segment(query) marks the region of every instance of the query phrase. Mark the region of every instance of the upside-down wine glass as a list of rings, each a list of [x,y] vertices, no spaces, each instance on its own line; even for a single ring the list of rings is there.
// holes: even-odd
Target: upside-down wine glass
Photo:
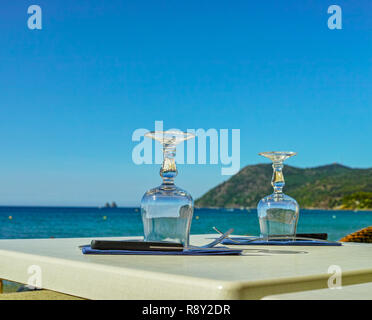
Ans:
[[[274,193],[265,197],[258,202],[257,211],[260,225],[261,237],[267,240],[277,237],[285,237],[294,240],[295,238],[297,225],[299,214],[299,206],[296,200],[284,194],[282,190],[285,184],[284,178],[282,170],[284,160],[295,155],[295,152],[290,152],[275,151],[271,152],[263,152],[258,154],[268,158],[273,162],[272,166],[273,168],[272,185],[274,189]]]
[[[146,133],[145,136],[153,139],[159,142],[163,145],[163,162],[160,171],[160,175],[163,180],[161,185],[146,192],[141,201],[141,211],[144,230],[144,241],[165,241],[181,243],[186,247],[189,245],[189,237],[191,224],[193,213],[193,200],[190,194],[186,191],[178,187],[174,183],[174,179],[178,173],[175,160],[176,152],[176,145],[184,141],[195,137],[193,133],[188,133],[175,130],[167,131],[155,131]]]

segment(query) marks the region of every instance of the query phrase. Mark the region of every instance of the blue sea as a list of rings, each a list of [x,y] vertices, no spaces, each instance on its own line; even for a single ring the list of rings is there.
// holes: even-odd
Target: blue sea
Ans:
[[[143,234],[141,217],[139,208],[118,208],[112,209],[88,207],[8,207],[2,206],[0,210],[0,239],[29,238],[56,238],[81,237],[128,236],[139,235]],[[301,210],[298,225],[298,233],[328,233],[329,240],[336,240],[356,230],[372,225],[372,211],[357,211]],[[215,233],[211,227],[215,226],[219,229],[224,231],[230,228],[234,228],[234,234],[242,234],[259,235],[259,228],[256,210],[208,209],[195,209],[191,229],[191,234]]]

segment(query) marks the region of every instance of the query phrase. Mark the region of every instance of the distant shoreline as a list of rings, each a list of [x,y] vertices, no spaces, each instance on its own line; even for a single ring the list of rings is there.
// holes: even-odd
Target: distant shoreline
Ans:
[[[140,209],[140,206],[119,206],[115,208],[110,208],[99,206],[63,206],[41,205],[0,205],[0,208],[41,208],[46,209],[51,208],[56,209],[60,208],[63,209],[97,209],[106,210],[127,209],[135,209],[136,211]],[[343,211],[368,212],[372,212],[372,209],[363,209],[341,208],[325,208],[305,207],[301,208],[300,206],[300,210],[306,210],[337,211]],[[254,207],[246,207],[242,208],[236,207],[202,207],[197,206],[193,207],[196,209],[219,210],[243,211],[246,210],[254,210],[258,208]]]
[[[88,205],[90,206],[76,205],[77,206],[69,205],[8,205],[2,204],[1,206],[0,204],[0,208],[70,208],[75,209],[73,208],[90,209],[109,209],[124,208],[129,209],[140,208],[140,206],[118,206],[113,208],[111,207],[98,206]]]
[[[335,211],[355,211],[357,212],[362,211],[371,212],[372,210],[372,209],[362,209],[342,208],[323,208],[305,207],[301,208],[300,206],[300,210],[302,209],[306,210],[310,210]],[[254,207],[247,207],[243,208],[233,207],[195,207],[195,209],[200,209],[219,210],[223,209],[228,210],[242,210],[240,211],[249,210],[254,210],[258,208]]]

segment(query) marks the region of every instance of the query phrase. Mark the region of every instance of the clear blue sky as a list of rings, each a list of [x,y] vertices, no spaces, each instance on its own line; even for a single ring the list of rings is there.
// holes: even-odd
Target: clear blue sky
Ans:
[[[288,160],[288,164],[303,167],[322,165],[337,162],[354,167],[372,167],[372,1],[228,1],[172,0],[164,1],[40,0],[1,2],[0,14],[0,205],[98,205],[114,200],[121,205],[138,204],[143,193],[160,183],[159,165],[135,166],[130,155],[135,144],[130,139],[135,128],[153,129],[155,120],[163,120],[166,128],[241,129],[241,166],[265,162],[256,154],[261,151],[284,149],[298,151],[298,156]],[[228,177],[220,175],[220,165],[180,165],[177,184],[191,192],[195,198]],[[339,4],[343,11],[343,30],[330,30],[327,26],[327,7],[332,4]],[[43,30],[27,29],[27,7],[36,3],[42,8]]]

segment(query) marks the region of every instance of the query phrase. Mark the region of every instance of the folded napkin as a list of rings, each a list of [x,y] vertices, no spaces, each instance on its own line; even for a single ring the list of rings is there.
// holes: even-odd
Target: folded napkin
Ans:
[[[308,240],[302,239],[291,240],[287,239],[269,240],[268,241],[264,240],[258,240],[252,241],[257,237],[252,237],[246,236],[248,237],[232,237],[224,239],[221,243],[228,245],[276,245],[289,246],[287,245],[294,246],[342,246],[342,243],[330,241],[323,240],[309,239]],[[238,243],[231,240],[240,241]]]
[[[127,250],[104,250],[92,249],[90,245],[81,247],[83,254],[90,254],[113,255],[199,255],[197,256],[206,255],[240,255],[243,250],[239,249],[230,249],[225,247],[209,248],[189,248],[182,251],[149,251]]]

